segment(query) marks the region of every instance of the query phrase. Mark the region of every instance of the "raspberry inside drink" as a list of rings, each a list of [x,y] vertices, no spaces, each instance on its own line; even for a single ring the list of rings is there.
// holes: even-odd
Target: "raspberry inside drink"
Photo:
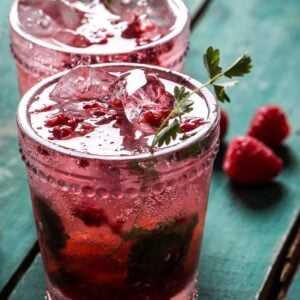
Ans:
[[[21,93],[22,94],[41,79],[58,72],[83,64],[89,64],[109,62],[132,62],[163,66],[176,70],[182,70],[185,56],[187,51],[189,31],[189,18],[187,9],[181,0],[170,0],[162,1],[158,0],[100,1],[59,0],[51,1],[17,0],[10,13],[11,37],[11,49],[16,61]]]
[[[194,292],[196,274],[213,161],[217,150],[219,114],[216,101],[208,90],[204,89],[192,96],[195,110],[182,116],[182,132],[170,145],[150,150],[149,146],[159,125],[174,106],[173,90],[176,85],[192,90],[199,86],[197,82],[182,75],[160,68],[131,64],[111,65],[92,67],[79,67],[63,75],[59,74],[42,82],[25,95],[19,106],[18,115],[19,134],[22,157],[26,164],[40,246],[47,279],[48,299],[151,299],[155,300],[178,299],[188,299]]]

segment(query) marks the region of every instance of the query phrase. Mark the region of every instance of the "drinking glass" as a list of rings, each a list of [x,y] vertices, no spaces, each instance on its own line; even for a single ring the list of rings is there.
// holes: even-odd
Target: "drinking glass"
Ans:
[[[100,154],[79,149],[70,141],[68,146],[63,146],[56,141],[43,138],[32,125],[30,117],[37,114],[37,110],[31,111],[32,103],[38,101],[47,94],[62,76],[69,72],[65,71],[43,80],[27,92],[19,104],[17,115],[19,134],[20,151],[26,166],[36,226],[47,282],[47,291],[48,299],[129,299],[178,300],[195,299],[197,292],[196,285],[197,269],[213,163],[218,147],[219,125],[219,110],[217,102],[209,90],[204,88],[195,94],[196,100],[200,102],[205,116],[205,122],[194,135],[176,144],[157,149],[153,152],[145,152],[126,155],[120,155],[112,153]],[[92,66],[98,70],[115,73],[129,71],[136,68],[140,68],[152,71],[166,84],[171,83],[193,90],[201,85],[197,81],[179,73],[159,67],[121,63]],[[48,113],[46,109],[38,113]]]
[[[68,9],[63,0],[52,1],[52,10],[47,5],[47,1],[40,1],[40,9],[36,9],[31,12],[25,7],[23,12],[25,21],[21,22],[18,11],[18,4],[26,2],[25,0],[18,0],[13,4],[10,14],[10,30],[11,50],[15,60],[18,80],[21,96],[36,83],[42,79],[56,73],[82,64],[86,65],[111,62],[126,62],[141,63],[161,66],[175,70],[182,71],[188,48],[189,29],[190,21],[188,10],[182,0],[170,0],[166,2],[158,0],[146,1],[126,1],[130,4],[129,11],[140,4],[146,8],[153,2],[151,12],[161,12],[156,22],[168,27],[168,31],[160,38],[150,41],[143,41],[136,44],[122,43],[126,39],[121,39],[111,44],[110,40],[116,35],[120,34],[116,28],[113,35],[104,28],[100,28],[99,31],[104,31],[105,36],[103,40],[95,39],[95,44],[90,44],[83,35],[78,35],[76,27],[85,22],[85,15],[80,11],[75,14],[73,8]],[[90,8],[94,17],[103,18],[101,11]],[[167,2],[171,10],[165,12],[160,6]],[[110,1],[116,8],[121,1]],[[39,1],[28,0],[34,6]],[[149,25],[144,31],[153,29]],[[100,32],[93,32],[93,38]],[[67,25],[75,30],[72,31],[66,27]],[[131,30],[127,35],[132,35]],[[125,14],[124,18],[130,18]],[[66,43],[72,43],[72,47]],[[53,38],[57,36],[58,41]],[[123,11],[122,7],[118,9]]]

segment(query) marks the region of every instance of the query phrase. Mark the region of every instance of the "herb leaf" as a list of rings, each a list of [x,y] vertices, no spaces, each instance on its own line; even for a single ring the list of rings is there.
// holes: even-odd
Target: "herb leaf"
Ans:
[[[252,67],[250,54],[246,53],[240,57],[229,67],[225,71],[219,66],[220,60],[220,53],[219,49],[215,49],[211,47],[209,47],[206,52],[204,56],[204,63],[209,75],[210,80],[208,82],[213,86],[217,99],[222,102],[230,102],[230,98],[225,91],[226,88],[235,86],[237,82],[236,81],[230,82],[224,83],[226,84],[214,83],[222,77],[225,76],[229,78],[236,77],[241,77],[246,74],[250,73]]]
[[[219,101],[223,102],[225,101],[230,102],[230,100],[229,96],[225,93],[226,88],[235,86],[237,83],[237,81],[230,81],[232,82],[220,83],[216,83],[213,85],[216,96]]]
[[[141,283],[145,284],[160,280],[166,280],[170,277],[174,278],[181,273],[190,245],[194,229],[198,221],[198,217],[196,214],[190,216],[186,220],[179,222],[172,220],[162,223],[155,229],[149,230],[138,228],[134,228],[126,234],[127,240],[133,240],[134,242],[130,253],[127,267],[128,269],[128,273],[127,282],[131,284]]]
[[[209,78],[213,78],[222,72],[222,68],[219,66],[220,58],[220,50],[218,49],[212,49],[214,48],[210,46],[207,50],[203,57],[204,63],[205,66],[209,74]]]
[[[47,199],[37,196],[33,196],[33,200],[36,204],[36,208],[38,216],[43,221],[44,238],[46,246],[51,253],[55,257],[59,257],[61,248],[64,248],[67,242],[70,237],[66,234],[64,225],[60,217],[52,207]]]
[[[174,93],[175,101],[176,104],[181,102],[180,101],[184,98],[188,98],[189,97],[191,93],[187,91],[186,90],[184,86],[180,87],[176,86],[174,89]]]
[[[155,135],[152,145],[156,145],[156,143],[159,147],[163,145],[164,144],[169,145],[171,141],[171,140],[175,140],[177,136],[177,133],[179,133],[181,128],[178,119],[175,119],[169,126],[163,129]]]
[[[139,227],[134,227],[129,231],[123,234],[122,237],[123,240],[126,241],[132,240],[141,237],[139,236],[143,236],[149,233],[150,232],[146,229]]]
[[[225,76],[229,78],[236,77],[241,77],[251,72],[252,65],[251,62],[251,58],[249,54],[247,53],[245,53],[245,54],[238,58],[232,65],[232,66],[227,69],[224,73]]]
[[[207,50],[203,57],[204,63],[209,75],[209,80],[205,83],[191,92],[186,91],[185,87],[180,87],[176,86],[174,89],[175,104],[174,108],[162,123],[157,130],[151,145],[151,149],[155,146],[169,145],[171,141],[176,139],[180,131],[182,120],[182,115],[193,111],[193,106],[194,102],[189,98],[194,94],[198,92],[203,88],[212,85],[217,99],[222,102],[230,102],[230,99],[225,90],[236,85],[238,81],[233,81],[222,83],[216,83],[220,78],[224,76],[228,78],[237,77],[241,77],[251,72],[252,67],[250,54],[246,53],[240,57],[230,66],[224,70],[220,65],[220,50],[210,46]],[[175,118],[171,124],[169,122],[171,118]]]
[[[187,113],[193,111],[193,109],[194,101],[193,101],[189,99],[185,100],[187,101],[184,101],[180,108],[180,114]]]

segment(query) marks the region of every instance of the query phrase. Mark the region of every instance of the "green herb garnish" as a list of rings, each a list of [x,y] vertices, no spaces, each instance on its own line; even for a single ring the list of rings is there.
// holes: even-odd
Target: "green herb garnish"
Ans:
[[[148,182],[152,182],[160,177],[160,173],[155,169],[156,163],[157,162],[154,159],[143,161],[133,161],[128,164],[128,167],[136,173],[137,173],[141,180],[142,186],[143,189],[148,186]]]
[[[148,230],[141,228],[134,228],[122,236],[122,239],[127,241],[131,240],[134,242],[130,253],[127,267],[128,269],[127,282],[131,284],[135,284],[139,283],[146,284],[165,277],[180,275],[189,249],[194,229],[198,221],[198,215],[193,215],[183,222],[177,222],[173,220],[170,220],[160,224],[156,229]]]
[[[55,257],[59,257],[61,248],[64,248],[69,238],[69,236],[65,233],[65,229],[61,219],[55,211],[48,202],[48,200],[38,196],[34,196],[34,200],[36,203],[36,208],[38,216],[41,220],[43,224],[43,239],[45,242],[46,246],[51,253]]]
[[[222,102],[226,101],[230,103],[230,99],[225,90],[236,85],[237,81],[218,82],[218,80],[224,76],[228,78],[241,77],[250,72],[252,67],[250,54],[246,53],[240,57],[230,66],[225,70],[219,65],[220,61],[220,50],[209,47],[203,57],[205,66],[208,72],[209,80],[199,87],[191,92],[187,91],[184,87],[180,87],[176,86],[174,89],[175,104],[174,108],[164,120],[157,130],[151,145],[151,149],[155,146],[169,145],[171,141],[176,139],[181,130],[182,115],[193,111],[193,102],[190,98],[192,95],[198,92],[203,88],[211,85],[213,88],[217,99]],[[169,123],[170,119],[174,119],[170,124]]]

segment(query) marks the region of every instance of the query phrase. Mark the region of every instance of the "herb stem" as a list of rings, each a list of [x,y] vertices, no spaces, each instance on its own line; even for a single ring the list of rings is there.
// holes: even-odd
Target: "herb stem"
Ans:
[[[163,121],[159,127],[156,132],[156,135],[160,133],[162,129],[166,126],[170,119],[172,119],[175,115],[176,117],[176,112],[180,111],[180,109],[185,102],[194,94],[198,92],[205,87],[206,87],[217,80],[221,77],[222,77],[224,72],[218,74],[199,87],[194,90],[187,96],[183,98],[180,102],[176,104],[174,108],[169,114]],[[155,139],[153,139],[150,149],[152,150],[155,145]]]
[[[232,81],[221,83],[214,83],[224,76],[228,78],[241,77],[250,72],[252,67],[250,55],[246,52],[232,63],[231,65],[224,70],[222,68],[219,64],[220,58],[220,53],[219,49],[214,49],[213,47],[209,47],[204,55],[204,63],[209,75],[209,80],[191,92],[187,91],[185,87],[180,87],[176,86],[174,89],[175,103],[173,108],[171,111],[159,126],[151,143],[150,152],[152,152],[157,143],[159,147],[164,144],[169,145],[171,140],[175,140],[177,136],[181,131],[182,116],[184,113],[188,113],[192,111],[194,102],[189,98],[194,94],[198,92],[205,87],[212,85],[217,99],[222,102],[226,101],[230,102],[230,97],[226,94],[225,89],[236,85],[237,81]],[[175,118],[173,122],[169,123],[172,118]]]

